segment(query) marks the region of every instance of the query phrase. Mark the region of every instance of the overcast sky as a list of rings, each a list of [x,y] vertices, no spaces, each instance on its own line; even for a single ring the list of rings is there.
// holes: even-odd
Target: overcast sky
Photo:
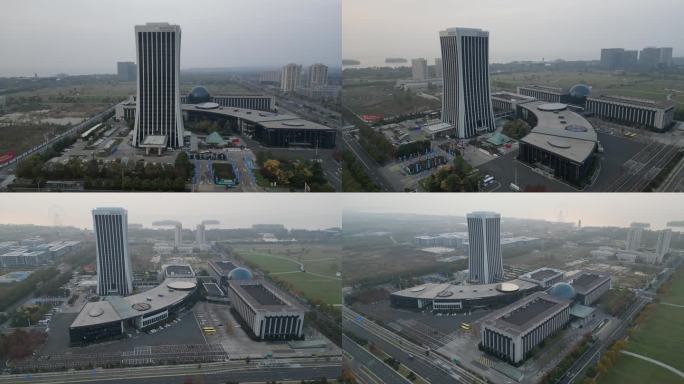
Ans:
[[[680,20],[684,14],[684,0],[653,0],[643,1],[621,0],[437,0],[344,0],[343,13],[343,58],[380,62],[386,57],[400,57],[407,58],[424,57],[432,59],[440,55],[438,32],[449,27],[466,27],[481,28],[490,31],[490,56],[492,62],[505,62],[519,60],[551,60],[559,58],[570,60],[599,58],[601,48],[612,47],[641,48],[645,46],[673,46],[675,56],[684,56],[684,23]]]
[[[497,194],[482,193],[478,194],[403,194],[343,194],[344,210],[391,213],[406,213],[440,215],[455,215],[462,216],[473,211],[495,211],[506,217],[541,219],[557,222],[561,211],[565,222],[576,222],[581,219],[583,226],[628,226],[633,222],[641,222],[650,223],[653,229],[663,229],[668,221],[684,220],[684,194],[663,194],[641,193],[636,194],[598,193],[519,193]]]
[[[180,25],[182,30],[181,69],[211,67],[280,66],[289,62],[295,62],[307,65],[317,62],[340,66],[341,24],[341,0],[82,0],[1,0],[0,5],[0,76],[33,75],[34,71],[41,75],[64,73],[73,74],[116,73],[116,61],[135,61],[134,25],[149,22],[167,22]]]
[[[340,194],[265,194],[251,193],[247,194],[235,193],[224,194],[142,193],[80,193],[76,194],[62,193],[32,194],[24,193],[14,194],[2,193],[0,197],[0,224],[21,224],[54,225],[56,214],[61,224],[83,228],[92,228],[92,220],[91,209],[98,207],[122,207],[128,209],[128,222],[149,226],[153,221],[164,220],[173,220],[182,222],[184,227],[192,227],[204,220],[213,219],[222,222],[216,227],[229,228],[244,228],[256,224],[282,224],[289,228],[310,229],[322,229],[341,226],[341,205],[339,201]]]

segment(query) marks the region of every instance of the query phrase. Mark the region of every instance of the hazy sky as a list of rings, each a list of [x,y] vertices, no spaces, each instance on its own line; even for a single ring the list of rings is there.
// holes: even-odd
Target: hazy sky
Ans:
[[[653,229],[663,229],[668,221],[684,220],[684,194],[656,194],[648,193],[628,194],[606,193],[599,194],[591,193],[524,193],[492,194],[488,193],[472,194],[343,194],[344,209],[369,212],[429,214],[440,215],[454,215],[463,216],[472,211],[497,211],[504,217],[530,218],[558,221],[559,212],[563,212],[564,221],[576,222],[581,218],[583,226],[627,226],[633,222],[643,222],[650,223]]]
[[[86,193],[10,194],[0,194],[0,224],[21,224],[54,225],[56,213],[62,225],[69,225],[81,228],[92,228],[92,220],[91,209],[98,207],[122,207],[128,209],[128,223],[137,223],[149,226],[153,221],[164,220],[174,220],[182,222],[185,227],[193,227],[203,220],[214,219],[222,223],[216,227],[229,228],[244,228],[256,224],[282,224],[289,228],[312,229],[321,229],[341,226],[341,209],[338,194],[248,194],[232,193],[228,194],[116,193],[103,194],[95,193]]]
[[[642,1],[620,0],[426,0],[344,0],[343,12],[343,58],[383,62],[385,57],[402,57],[406,58],[425,57],[431,59],[440,55],[438,32],[449,27],[466,27],[481,28],[490,31],[490,57],[492,62],[505,62],[517,60],[599,59],[601,48],[620,47],[635,49],[650,45],[674,47],[674,56],[684,56],[684,24],[680,21],[684,13],[684,0],[654,0]]]
[[[208,67],[278,66],[291,62],[296,62],[306,65],[317,62],[340,66],[341,10],[340,0],[85,0],[1,0],[0,5],[0,76],[32,75],[36,71],[39,75],[64,74],[116,73],[116,61],[135,61],[134,26],[148,22],[167,22],[180,25],[182,30],[181,57],[181,69]]]

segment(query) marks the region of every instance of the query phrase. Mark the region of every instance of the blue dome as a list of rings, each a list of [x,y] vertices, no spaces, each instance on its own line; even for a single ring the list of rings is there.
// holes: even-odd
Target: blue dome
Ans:
[[[211,97],[207,89],[203,86],[194,86],[188,96],[188,101],[193,104],[197,103],[201,103],[211,101]]]
[[[564,282],[560,282],[553,285],[549,291],[549,295],[550,294],[555,297],[560,298],[571,300],[575,297],[575,291],[573,287],[569,284]]]
[[[587,85],[583,84],[577,84],[570,88],[570,95],[575,98],[581,98],[588,97],[591,93],[591,87]]]
[[[242,267],[239,267],[234,269],[229,272],[228,277],[229,280],[249,280],[253,278],[252,272],[251,271],[247,269]]]

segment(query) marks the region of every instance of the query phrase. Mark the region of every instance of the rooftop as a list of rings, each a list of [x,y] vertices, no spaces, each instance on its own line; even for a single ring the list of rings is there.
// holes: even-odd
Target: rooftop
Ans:
[[[533,271],[524,274],[519,277],[538,281],[543,281],[550,278],[563,274],[563,272],[557,269],[543,267]]]
[[[447,283],[430,283],[417,286],[392,293],[395,295],[409,298],[426,299],[433,299],[446,298],[454,300],[469,300],[485,298],[506,295],[514,292],[531,290],[537,288],[536,284],[526,281],[518,279],[513,279],[505,283],[515,285],[518,289],[509,292],[501,288],[508,288],[509,285],[502,286],[500,283],[472,285],[458,285]]]
[[[620,96],[598,95],[599,96],[589,97],[588,100],[592,100],[603,101],[614,103],[622,103],[637,106],[650,108],[667,109],[673,108],[676,106],[676,102],[672,100],[663,100],[659,101],[644,99]]]
[[[570,306],[572,301],[555,297],[543,292],[537,292],[486,316],[483,320],[483,324],[511,334],[524,334],[545,320],[551,317],[557,313]]]
[[[213,260],[209,262],[209,263],[221,272],[226,274],[238,267],[232,262],[230,261],[220,261],[222,260],[216,261]]]
[[[578,294],[585,294],[598,286],[608,280],[610,280],[610,276],[605,274],[598,273],[585,271],[582,271],[573,277],[571,284],[575,289]]]
[[[150,135],[146,136],[141,146],[146,147],[144,146],[155,147],[165,147],[167,143],[167,136],[165,135]]]
[[[559,109],[559,105],[555,106],[544,102],[539,101],[522,104],[522,106],[537,117],[537,124],[528,135],[524,137],[521,141],[556,154],[567,159],[580,163],[585,161],[594,151],[598,138],[597,134],[592,126],[585,118],[574,112],[564,109]]]
[[[97,302],[87,302],[70,327],[90,326],[114,321],[125,320],[173,306],[187,298],[194,290],[197,284],[186,278],[167,278],[159,285],[147,291],[125,297],[117,296],[108,296]]]
[[[532,97],[523,95],[515,93],[502,91],[500,92],[496,92],[492,93],[491,97],[493,98],[497,98],[506,100],[511,101],[531,101],[536,100]]]
[[[256,311],[278,312],[281,311],[305,311],[304,307],[297,302],[295,298],[286,293],[269,283],[263,280],[253,280],[229,280],[228,284],[230,288],[246,301],[248,305]]]
[[[565,92],[564,88],[558,87],[545,86],[541,85],[530,84],[530,85],[519,86],[522,88],[531,89],[545,92],[549,92],[561,94]]]

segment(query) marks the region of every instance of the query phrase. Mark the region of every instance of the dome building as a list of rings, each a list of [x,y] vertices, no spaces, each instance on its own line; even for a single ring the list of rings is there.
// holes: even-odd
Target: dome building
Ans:
[[[560,282],[553,285],[549,290],[549,294],[555,297],[569,300],[573,300],[576,294],[575,290],[572,285],[565,282]]]
[[[249,280],[253,279],[253,275],[251,271],[249,269],[242,267],[238,267],[234,269],[228,274],[228,280]]]
[[[194,86],[191,91],[187,98],[187,102],[191,104],[198,104],[212,101],[212,97],[208,91],[204,86]]]

